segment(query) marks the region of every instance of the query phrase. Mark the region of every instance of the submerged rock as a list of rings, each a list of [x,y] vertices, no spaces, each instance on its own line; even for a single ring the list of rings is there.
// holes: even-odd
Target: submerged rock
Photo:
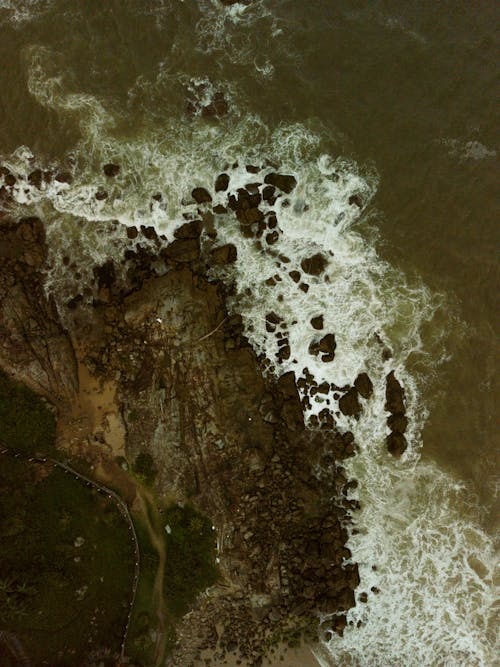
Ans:
[[[174,233],[174,237],[178,239],[195,239],[199,237],[203,228],[203,224],[201,220],[192,220],[194,221],[187,222],[180,226]]]
[[[115,177],[120,171],[120,166],[112,163],[108,163],[103,166],[103,170],[104,174],[108,177]]]

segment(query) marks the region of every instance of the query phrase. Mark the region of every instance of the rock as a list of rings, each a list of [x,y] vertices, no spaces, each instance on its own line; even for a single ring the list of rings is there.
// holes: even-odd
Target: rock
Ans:
[[[388,417],[387,422],[388,427],[393,431],[401,433],[405,433],[407,428],[408,423],[408,419],[404,414],[400,413],[395,413],[397,414],[392,414]]]
[[[299,271],[293,270],[289,272],[289,275],[295,283],[298,283],[300,281],[301,275]]]
[[[299,396],[296,384],[295,378],[295,374],[292,370],[280,376],[277,383],[277,388],[278,390],[284,398],[286,400],[290,399],[299,400]]]
[[[317,330],[322,330],[324,325],[323,315],[322,315],[311,318],[310,322],[313,328]]]
[[[271,312],[266,314],[265,318],[267,322],[268,322],[275,325],[281,322],[283,318],[278,315],[273,311]]]
[[[300,289],[305,293],[307,293],[309,290],[309,285],[306,283],[302,283],[299,285],[299,289]]]
[[[106,176],[112,178],[110,177],[115,177],[120,171],[120,166],[112,163],[108,163],[103,166],[103,171]]]
[[[209,203],[213,200],[210,194],[205,188],[201,187],[197,187],[192,190],[192,196],[198,204]]]
[[[405,400],[404,391],[401,385],[395,376],[394,371],[391,371],[386,377],[386,398],[385,409],[393,414],[401,413],[405,413]]]
[[[274,186],[278,188],[287,194],[291,193],[296,186],[297,182],[294,176],[275,173],[270,173],[265,176],[264,183]]]
[[[320,341],[319,346],[319,351],[324,353],[322,357],[322,361],[326,362],[333,361],[336,347],[336,342],[334,334],[330,333],[324,336]]]
[[[134,226],[129,226],[131,227],[127,227],[127,236],[129,239],[133,239],[137,238],[138,234],[138,231],[136,227]]]
[[[354,383],[355,387],[359,393],[363,398],[368,399],[372,395],[373,391],[373,385],[367,373],[363,373],[359,374]]]
[[[198,239],[192,238],[181,238],[173,241],[166,249],[165,253],[167,258],[174,261],[183,263],[186,262],[196,261],[199,257],[200,251]]]
[[[219,265],[224,265],[232,263],[236,261],[237,257],[237,248],[232,244],[227,244],[214,248],[211,252],[211,259],[214,264]]]
[[[99,201],[103,201],[103,200],[107,199],[108,195],[106,191],[104,189],[100,188],[99,188],[95,194],[95,198]]]
[[[36,169],[28,175],[28,182],[32,185],[38,189],[41,189],[41,187],[43,179],[43,173],[40,169]]]
[[[355,205],[359,207],[360,208],[362,208],[363,204],[362,200],[360,196],[361,195],[354,194],[356,195],[351,195],[348,200],[349,205]]]
[[[226,173],[222,173],[216,178],[215,185],[215,191],[217,192],[221,191],[225,191],[228,189],[230,178],[228,174]]]
[[[317,276],[321,274],[327,265],[328,261],[322,253],[318,253],[310,257],[303,259],[301,263],[301,267],[304,272],[309,275]]]
[[[207,118],[224,116],[228,113],[229,107],[224,95],[223,91],[218,91],[214,93],[209,104],[202,106],[201,111],[202,116]]]
[[[387,436],[386,441],[386,445],[388,450],[395,458],[399,458],[403,454],[407,448],[407,442],[405,437],[401,432],[393,431]]]
[[[271,233],[267,234],[265,238],[268,245],[273,245],[278,241],[279,237],[279,233],[276,231],[272,231]]]
[[[71,173],[67,171],[62,171],[64,172],[60,172],[55,175],[55,180],[58,182],[62,183],[71,184],[73,181],[73,177]]]
[[[157,238],[157,234],[155,229],[151,226],[147,226],[141,225],[141,232],[143,236],[149,240],[153,240]]]
[[[358,392],[356,388],[352,387],[349,391],[340,398],[339,403],[339,408],[342,413],[347,416],[357,416],[361,411],[361,406],[358,399]]]
[[[270,185],[268,185],[263,188],[262,194],[262,198],[272,204],[276,199],[275,194],[275,190],[274,186]]]
[[[193,221],[185,223],[178,228],[174,233],[174,237],[178,239],[196,239],[200,236],[203,226],[202,220],[193,220]]]
[[[102,265],[97,267],[94,267],[93,272],[99,288],[105,287],[106,288],[110,288],[114,285],[116,278],[116,273],[113,261],[109,260]]]

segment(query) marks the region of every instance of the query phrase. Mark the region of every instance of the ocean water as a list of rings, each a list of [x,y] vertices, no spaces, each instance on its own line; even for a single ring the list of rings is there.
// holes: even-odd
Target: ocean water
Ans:
[[[490,666],[498,664],[498,463],[495,418],[498,349],[497,248],[494,178],[498,141],[493,114],[498,12],[492,3],[352,2],[265,0],[224,8],[218,0],[171,0],[80,3],[61,0],[0,0],[0,53],[6,66],[0,73],[0,152],[3,163],[19,176],[14,192],[18,214],[35,213],[47,220],[50,257],[48,288],[63,301],[91,279],[93,264],[121,256],[127,244],[125,226],[150,225],[169,240],[192,206],[189,195],[193,186],[213,187],[215,177],[224,170],[230,175],[230,192],[252,181],[262,182],[272,163],[298,180],[294,192],[274,205],[280,234],[274,246],[261,248],[241,234],[231,214],[217,221],[218,243],[232,242],[239,248],[237,265],[216,274],[237,286],[231,307],[242,313],[249,340],[277,375],[292,369],[299,378],[306,367],[320,383],[351,384],[360,372],[368,372],[375,388],[358,421],[341,415],[333,391],[310,398],[309,416],[329,408],[341,429],[352,430],[359,450],[347,470],[360,484],[353,494],[361,503],[349,544],[362,576],[358,593],[369,597],[350,611],[344,636],[327,640],[317,656],[326,666]],[[393,369],[405,387],[409,420],[408,449],[399,461],[386,452],[385,375]],[[337,342],[334,363],[321,363],[307,351],[315,334],[309,319],[321,314]],[[329,258],[322,276],[306,278],[310,289],[305,294],[288,274],[317,251]],[[25,181],[30,171],[53,166],[73,172],[73,184],[52,182],[37,190]],[[277,338],[265,328],[265,314],[271,311],[280,315],[291,347],[290,359],[277,363]],[[204,117],[200,109],[218,91],[223,93],[230,112],[217,120]],[[102,165],[111,160],[122,167],[112,183],[102,173]],[[186,104],[197,93],[200,107],[186,115]],[[98,202],[95,191],[105,186],[109,197]],[[389,360],[382,355],[380,341],[393,353]],[[246,164],[258,165],[260,173],[248,174]],[[353,195],[359,197],[362,207],[348,202]]]

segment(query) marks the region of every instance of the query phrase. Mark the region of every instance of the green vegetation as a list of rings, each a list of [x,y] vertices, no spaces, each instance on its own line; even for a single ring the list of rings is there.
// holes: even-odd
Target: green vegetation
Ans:
[[[165,525],[169,527],[169,532],[165,531],[166,547],[166,559],[164,592],[166,596],[166,604],[169,611],[174,617],[178,617],[185,613],[198,594],[215,583],[218,577],[218,572],[215,561],[216,545],[214,534],[210,520],[190,506],[183,506],[174,505],[165,510],[164,517]]]
[[[133,466],[133,471],[142,482],[148,485],[152,485],[157,475],[157,470],[154,463],[153,457],[148,452],[140,452],[138,455]]]
[[[81,664],[90,650],[104,649],[119,650],[122,632],[127,614],[133,568],[132,547],[126,524],[112,501],[59,470],[4,457],[0,470],[0,532],[2,539],[0,558],[0,627],[18,635],[34,665],[45,661],[54,666]]]
[[[112,500],[50,464],[33,463],[3,455],[0,460],[0,629],[14,634],[22,643],[32,665],[49,664],[53,667],[72,667],[83,664],[90,652],[119,651],[129,605],[133,572],[133,546],[126,523]],[[37,453],[55,456],[55,419],[45,402],[26,388],[0,373],[0,437],[2,445],[26,454]],[[0,646],[2,664],[12,663],[4,647]]]
[[[148,531],[141,517],[133,517],[141,554],[140,576],[132,616],[127,645],[127,653],[135,661],[142,665],[149,665],[153,663],[155,643],[152,637],[151,630],[156,630],[158,621],[154,604],[154,589],[155,579],[159,562],[159,557],[157,551],[151,542]]]
[[[39,452],[48,453],[54,450],[55,432],[55,417],[49,409],[45,401],[23,385],[12,380],[0,370],[0,442],[13,449],[26,453],[32,453]]]

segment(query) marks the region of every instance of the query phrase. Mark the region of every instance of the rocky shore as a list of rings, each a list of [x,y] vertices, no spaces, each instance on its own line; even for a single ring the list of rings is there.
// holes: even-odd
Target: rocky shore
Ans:
[[[93,281],[74,294],[47,295],[44,284],[48,252],[43,221],[36,217],[12,218],[11,194],[19,178],[4,168],[1,175],[0,252],[0,367],[50,401],[58,414],[58,446],[70,456],[84,457],[112,477],[140,467],[154,491],[159,512],[170,503],[191,503],[211,519],[215,530],[220,580],[198,599],[177,626],[177,639],[165,663],[174,666],[221,664],[225,656],[235,652],[247,665],[261,665],[264,656],[280,643],[293,645],[342,632],[360,579],[346,544],[351,514],[358,506],[348,495],[357,482],[348,479],[341,461],[356,454],[352,433],[338,431],[329,409],[304,424],[304,411],[315,392],[338,391],[340,411],[354,417],[362,410],[358,397],[369,398],[373,387],[366,373],[360,374],[352,387],[321,387],[307,371],[298,379],[290,372],[275,378],[247,342],[240,314],[228,311],[227,298],[232,288],[213,278],[210,269],[234,263],[238,255],[234,245],[216,245],[218,216],[234,213],[243,235],[271,252],[280,232],[275,213],[261,211],[261,204],[285,197],[296,187],[295,177],[268,170],[263,183],[255,182],[227,197],[227,206],[213,205],[210,191],[195,187],[185,221],[170,244],[151,227],[120,229],[124,250],[121,261],[111,259],[93,269]],[[387,378],[388,450],[398,457],[406,449],[404,392],[393,372]],[[334,332],[324,331],[321,316],[310,322],[315,333],[308,351],[325,363],[333,362],[336,346]],[[329,259],[319,253],[302,262],[301,270],[289,275],[306,293],[308,276],[320,276]],[[273,312],[266,314],[266,327],[278,337],[277,364],[290,356],[285,323]],[[224,171],[214,182],[214,193],[228,190],[230,175]],[[27,179],[41,189],[45,180],[59,177],[34,171]],[[102,168],[107,179],[115,179],[121,167],[109,163]],[[318,613],[329,615],[318,629]],[[73,258],[65,257],[60,260],[70,267]],[[260,169],[247,165],[249,176]],[[99,188],[96,199],[107,194]],[[134,503],[133,483],[129,502]]]

